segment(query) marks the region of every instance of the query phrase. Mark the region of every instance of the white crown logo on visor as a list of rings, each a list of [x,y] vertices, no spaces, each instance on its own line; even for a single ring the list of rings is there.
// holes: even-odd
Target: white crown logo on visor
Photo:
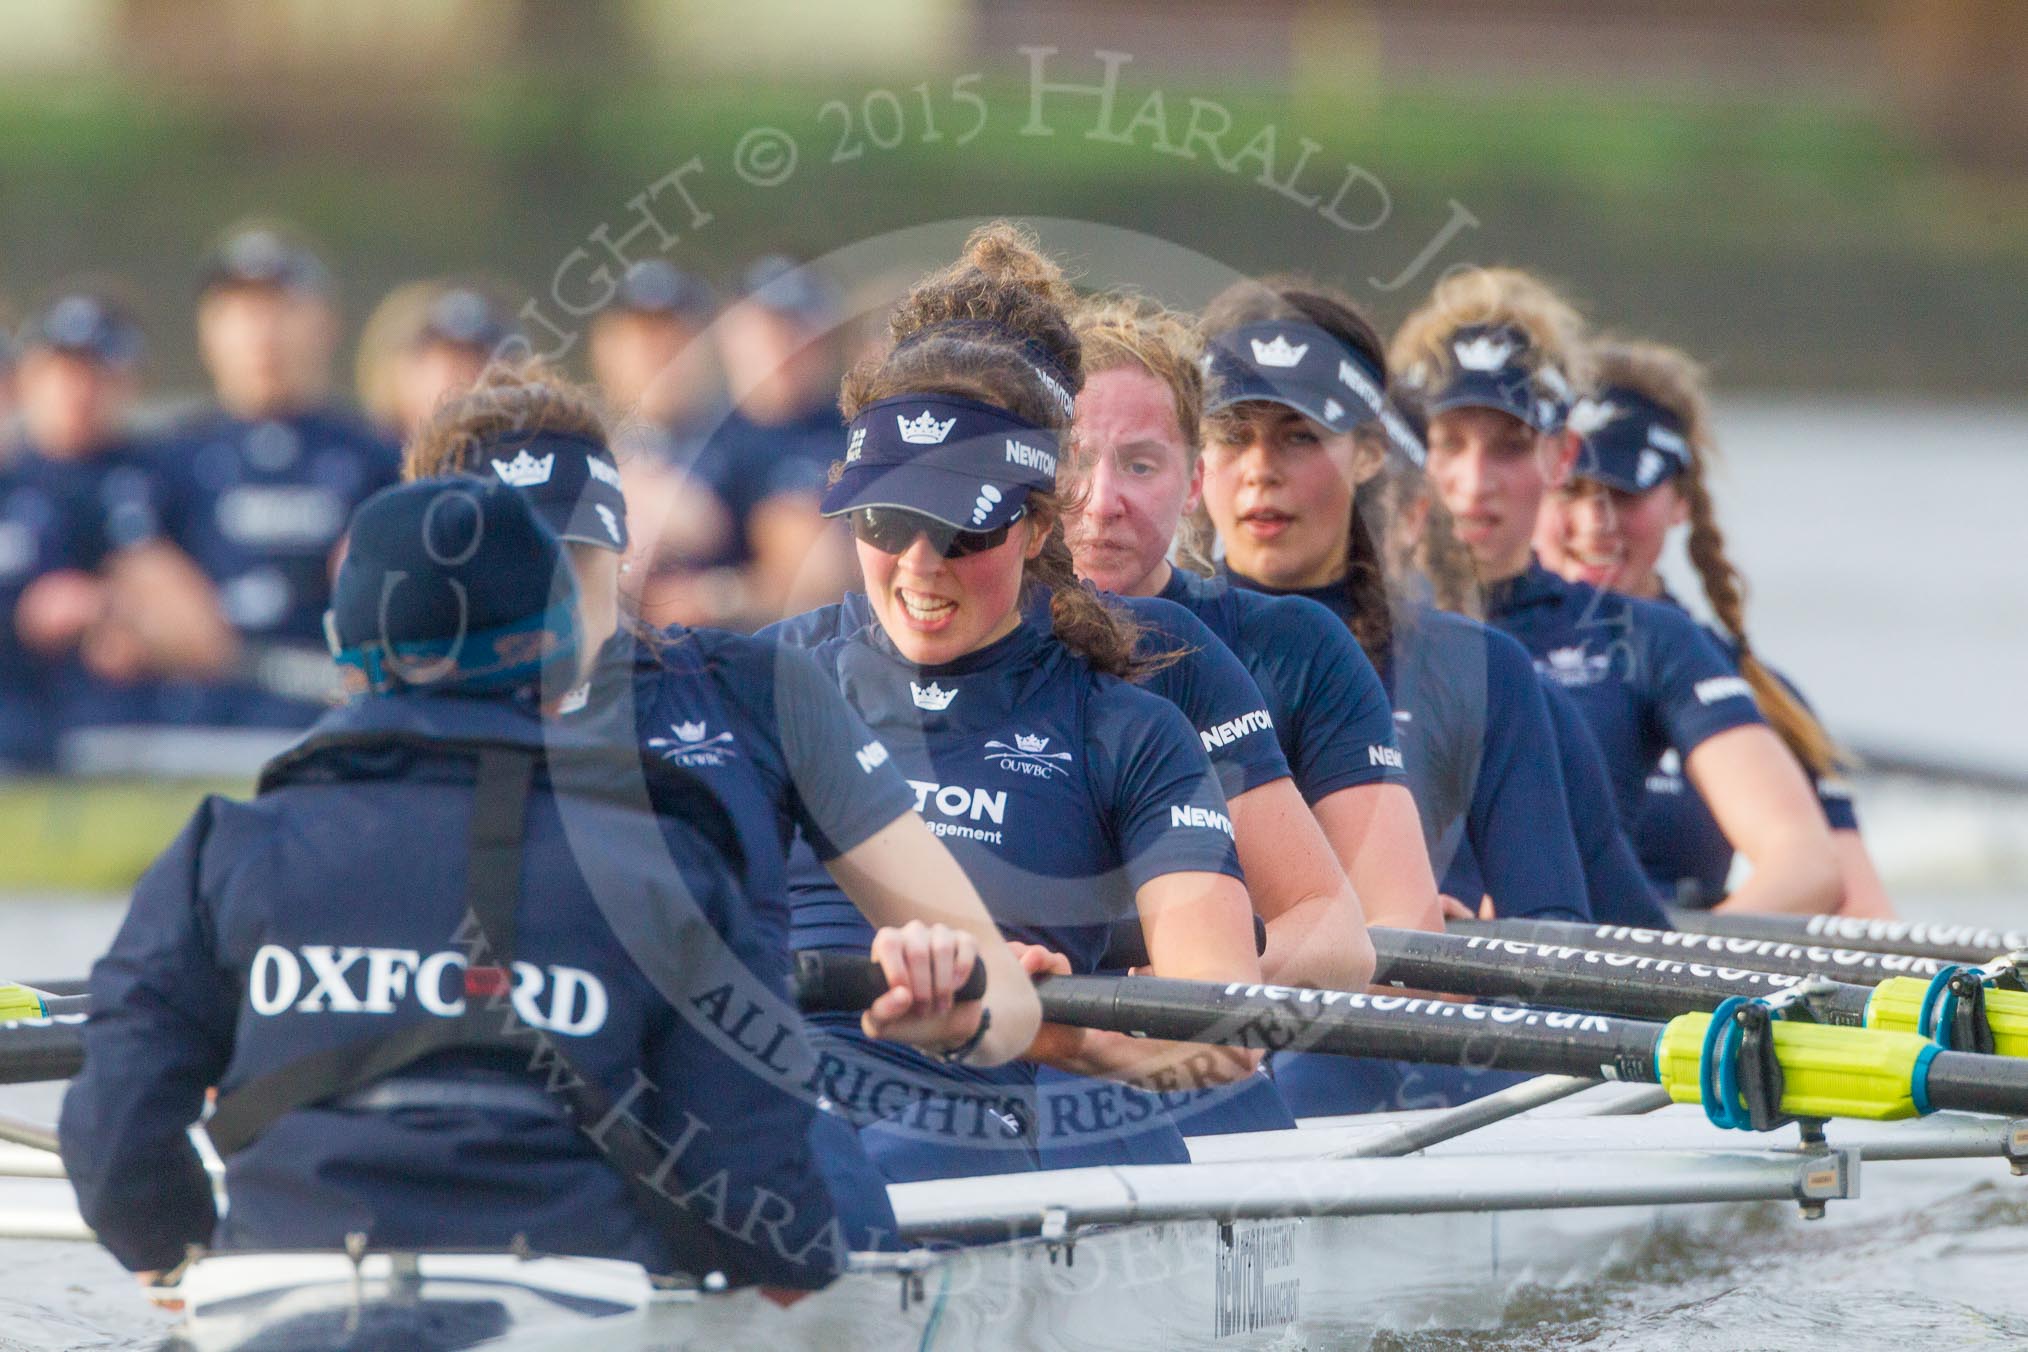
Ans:
[[[516,488],[529,488],[547,483],[551,477],[555,456],[554,452],[537,460],[525,448],[511,461],[492,460],[491,464],[496,474],[505,483]]]
[[[1015,739],[1017,746],[1021,751],[1032,754],[1041,753],[1047,746],[1050,739],[1027,734],[1016,733]]]
[[[912,699],[917,707],[929,711],[942,711],[950,705],[958,692],[955,687],[947,690],[942,688],[934,680],[927,688],[910,681]]]
[[[1474,339],[1454,343],[1453,350],[1458,365],[1464,369],[1485,372],[1497,371],[1507,364],[1517,350],[1511,341],[1488,335],[1482,335]]]
[[[1568,416],[1568,427],[1583,436],[1591,436],[1619,416],[1620,410],[1613,403],[1587,397],[1579,400],[1572,407]]]
[[[1307,351],[1307,344],[1291,345],[1284,335],[1277,334],[1271,342],[1264,342],[1258,339],[1251,340],[1251,346],[1257,363],[1263,366],[1282,368],[1292,368],[1299,364]]]
[[[955,418],[938,423],[929,410],[924,410],[918,418],[912,421],[896,416],[900,434],[906,443],[933,445],[942,443],[955,425]]]

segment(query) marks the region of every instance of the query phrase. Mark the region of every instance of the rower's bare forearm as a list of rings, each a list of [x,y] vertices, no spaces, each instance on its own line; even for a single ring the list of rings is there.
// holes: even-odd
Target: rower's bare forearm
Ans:
[[[1117,1080],[1156,1092],[1198,1089],[1241,1080],[1258,1068],[1262,1053],[1253,1049],[1136,1037],[1118,1032],[1078,1029],[1047,1023],[1029,1051],[1029,1057],[1069,1073]]]
[[[1278,985],[1361,991],[1371,983],[1377,958],[1355,903],[1348,905],[1337,896],[1321,895],[1308,898],[1266,922],[1267,944],[1261,958],[1262,979]]]

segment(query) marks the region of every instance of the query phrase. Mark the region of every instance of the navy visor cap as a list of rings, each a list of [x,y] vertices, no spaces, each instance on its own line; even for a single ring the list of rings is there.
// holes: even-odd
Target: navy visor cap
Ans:
[[[849,425],[842,473],[826,491],[820,507],[826,517],[869,507],[892,507],[917,512],[962,531],[991,531],[1020,517],[1031,493],[1054,491],[1058,465],[1058,436],[997,407],[958,397],[933,395],[890,398],[867,405]]]
[[[31,320],[24,333],[24,346],[54,351],[123,368],[137,364],[143,353],[143,341],[139,326],[123,305],[103,295],[79,290],[65,294],[52,301]]]
[[[1347,431],[1368,423],[1380,423],[1393,450],[1419,466],[1425,460],[1422,445],[1388,402],[1382,373],[1367,356],[1326,330],[1302,321],[1251,323],[1212,337],[1207,344],[1205,363],[1207,382],[1206,413],[1214,413],[1241,403],[1263,401],[1286,406],[1332,431]]]
[[[1610,386],[1573,404],[1567,425],[1580,436],[1580,450],[1572,474],[1627,492],[1641,493],[1680,474],[1689,466],[1690,449],[1684,424],[1674,413],[1634,389]]]

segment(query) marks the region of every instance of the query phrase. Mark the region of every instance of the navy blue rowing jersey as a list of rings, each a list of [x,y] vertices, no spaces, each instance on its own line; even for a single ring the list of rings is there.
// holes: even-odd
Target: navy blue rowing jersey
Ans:
[[[1144,659],[1171,658],[1136,683],[1180,708],[1196,729],[1228,800],[1257,787],[1290,776],[1291,770],[1278,741],[1279,721],[1271,713],[1260,689],[1238,657],[1189,609],[1160,598],[1105,595],[1107,603],[1127,610],[1143,628],[1136,653]],[[843,600],[783,621],[768,633],[792,634],[796,644],[810,648],[827,639],[846,636],[874,622],[865,593],[851,592]],[[1038,592],[1028,607],[1029,622],[1042,630],[1048,626],[1048,594]]]
[[[1445,878],[1462,843],[1469,843],[1500,916],[1588,919],[1584,879],[1571,824],[1555,736],[1540,684],[1524,651],[1510,638],[1467,618],[1418,604],[1395,625],[1392,661],[1379,673],[1392,702],[1406,778],[1417,805],[1436,877]],[[1341,584],[1292,593],[1314,600],[1348,623],[1352,602]],[[1277,594],[1238,574],[1228,574],[1234,586]]]
[[[635,734],[645,753],[694,773],[713,789],[730,814],[746,857],[747,890],[763,932],[783,951],[790,938],[786,858],[792,839],[800,834],[820,861],[850,850],[913,808],[915,796],[882,746],[807,653],[790,645],[723,631],[675,626],[644,639],[623,631],[605,646],[581,710],[565,717],[583,721],[630,698]]]
[[[1633,830],[1641,861],[1652,881],[1676,903],[1702,907],[1715,905],[1724,898],[1735,851],[1700,795],[1684,773],[1680,756],[1672,747],[1649,774]],[[1858,826],[1850,789],[1838,773],[1815,777],[1813,787],[1831,830],[1857,830]],[[1736,662],[1738,652],[1727,637],[1710,633]],[[1776,671],[1775,676],[1801,702],[1802,694],[1787,677]]]
[[[287,417],[246,421],[216,411],[183,428],[158,459],[164,532],[214,582],[225,617],[257,651],[269,647],[323,654],[322,616],[329,603],[332,559],[355,506],[399,477],[399,454],[361,423],[336,410],[316,410]],[[228,725],[289,727],[306,724],[320,713],[319,706],[278,679],[263,684],[235,684],[183,692],[169,712],[180,721]]]
[[[1622,819],[1631,830],[1648,774],[1668,748],[1687,758],[1706,739],[1733,728],[1763,722],[1749,687],[1711,638],[1688,616],[1672,607],[1622,596],[1565,580],[1533,561],[1523,575],[1487,589],[1488,620],[1520,641],[1543,673],[1569,691],[1596,736],[1610,774]]]
[[[1236,654],[1261,691],[1283,753],[1306,802],[1313,805],[1336,791],[1369,783],[1407,781],[1386,688],[1345,624],[1327,608],[1304,596],[1278,595],[1231,585],[1227,578],[1205,578],[1174,568],[1161,596],[1189,609],[1214,635]]]
[[[951,664],[921,669],[900,656],[877,624],[820,644],[814,654],[893,756],[914,790],[916,808],[953,853],[1007,936],[1064,952],[1077,972],[1095,971],[1114,921],[1134,916],[1136,890],[1151,878],[1188,870],[1240,876],[1224,795],[1194,732],[1182,714],[1158,695],[1093,672],[1050,636],[1023,622],[1006,637]],[[828,879],[792,878],[796,947],[866,949],[873,935],[867,923]],[[783,640],[793,642],[794,628],[781,625]]]
[[[824,404],[784,423],[763,425],[752,421],[736,409],[725,413],[687,469],[722,501],[733,519],[733,533],[723,556],[712,563],[745,563],[752,556],[747,532],[749,513],[768,499],[786,494],[822,494],[830,465],[843,454],[844,425],[834,406]]]

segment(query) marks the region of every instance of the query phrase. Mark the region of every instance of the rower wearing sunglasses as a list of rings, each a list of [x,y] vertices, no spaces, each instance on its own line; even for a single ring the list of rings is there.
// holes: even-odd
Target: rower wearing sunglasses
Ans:
[[[1006,226],[981,230],[956,265],[916,286],[892,320],[896,347],[849,374],[840,401],[850,421],[845,458],[823,500],[825,513],[849,518],[873,622],[813,649],[914,787],[917,806],[962,865],[1032,973],[1097,970],[1115,921],[1139,921],[1153,974],[1223,981],[1258,981],[1260,970],[1225,797],[1194,728],[1171,703],[1124,680],[1138,671],[1136,623],[1077,583],[1062,532],[1056,462],[1081,374],[1078,346],[1061,305],[1024,280],[1049,265]],[[833,1102],[858,1118],[867,1152],[895,1181],[1036,1168],[1035,1062],[1166,1091],[1241,1080],[1258,1064],[1252,1051],[1173,1044],[1045,1024],[1026,1061],[988,1070],[871,1042],[836,1024],[840,1072],[826,1087]],[[834,889],[810,878],[795,896],[795,941],[799,948],[865,948],[865,922]],[[778,632],[788,642],[810,631],[791,622]],[[1039,590],[1049,594],[1046,618],[1032,607]]]

